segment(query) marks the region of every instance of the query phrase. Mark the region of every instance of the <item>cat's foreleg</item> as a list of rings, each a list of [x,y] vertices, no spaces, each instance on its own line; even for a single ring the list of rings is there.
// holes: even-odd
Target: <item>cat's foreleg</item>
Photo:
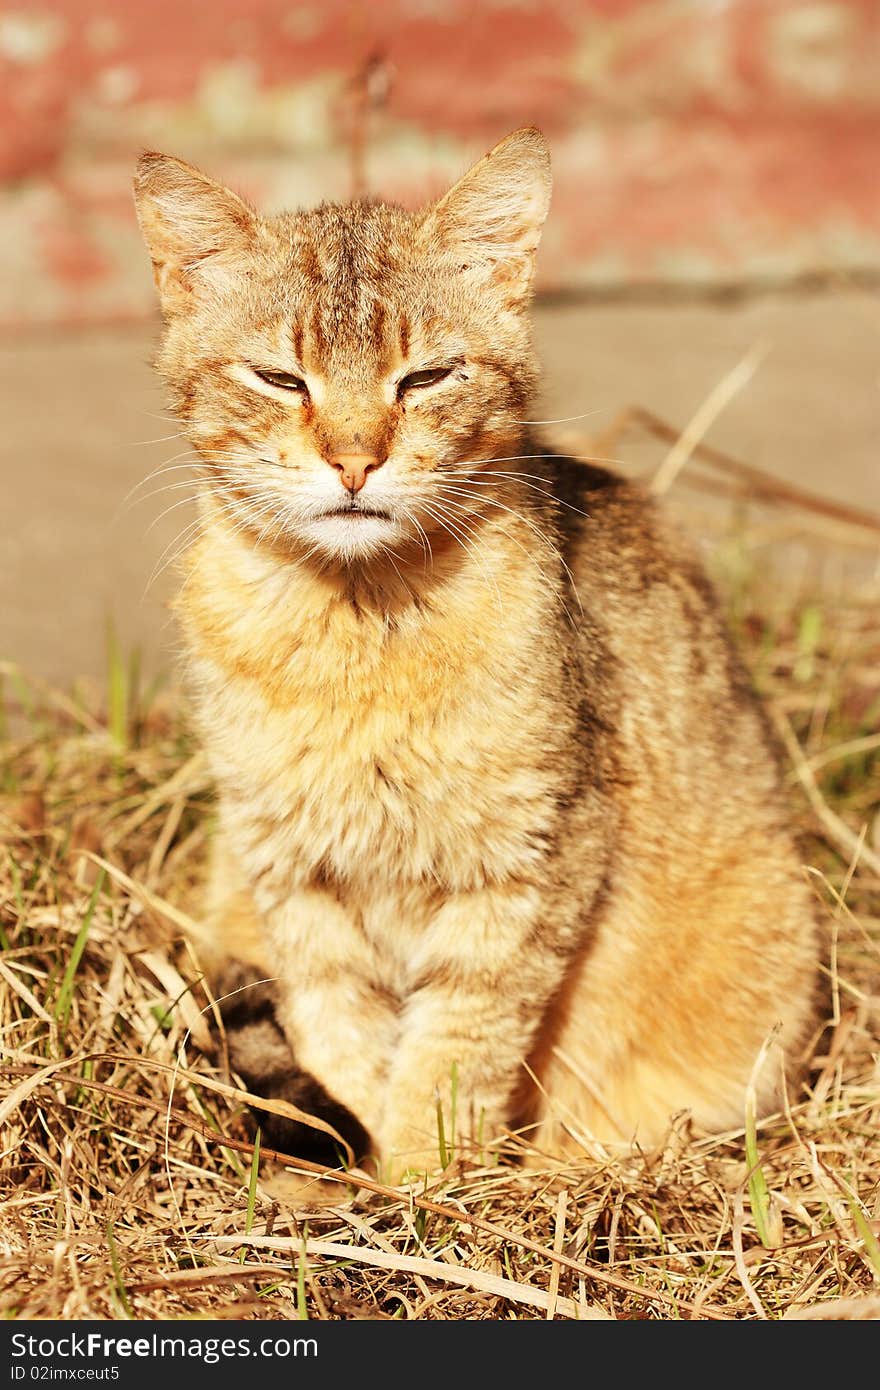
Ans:
[[[377,972],[372,950],[354,916],[328,893],[301,889],[267,916],[268,933],[279,981],[278,1017],[300,1066],[317,1079],[330,1095],[358,1119],[376,1145],[381,1131],[391,1058],[399,1036],[399,1019],[391,997],[376,985]]]
[[[534,886],[514,885],[454,896],[436,913],[418,953],[419,977],[402,1013],[400,1038],[387,1085],[387,1099],[380,1140],[380,1155],[386,1177],[396,1182],[408,1171],[434,1170],[443,1158],[437,1107],[442,1111],[445,1142],[455,1139],[472,1148],[493,1138],[510,1120],[525,1078],[523,1064],[531,1051],[545,1011],[561,983],[573,944],[574,929],[555,928],[542,913],[541,895]]]

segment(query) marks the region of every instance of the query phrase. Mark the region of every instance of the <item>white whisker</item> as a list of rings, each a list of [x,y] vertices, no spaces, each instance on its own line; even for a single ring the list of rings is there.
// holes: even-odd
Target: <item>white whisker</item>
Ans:
[[[185,526],[178,534],[164,549],[156,562],[144,588],[142,600],[148,595],[153,585],[170,565],[178,560],[183,552],[195,537],[201,526],[201,518],[196,518]]]
[[[494,471],[481,470],[481,477],[474,477],[470,474],[454,475],[443,474],[443,476],[456,476],[460,482],[465,480],[474,486],[492,487],[490,479],[496,477],[509,481],[514,481],[532,489],[545,497],[553,504],[574,512],[590,520],[590,514],[558,497],[549,486],[549,480],[540,479],[539,475],[520,474],[516,472]],[[530,478],[538,478],[539,482],[529,482]],[[547,483],[545,487],[538,486],[540,482]]]
[[[498,507],[511,515],[529,528],[556,557],[569,582],[582,616],[583,610],[574,577],[561,552],[546,533],[533,521],[497,498],[483,496],[476,498],[465,489],[447,486],[440,488],[445,495],[450,493],[478,501],[482,504]],[[563,601],[563,607],[571,625],[575,626],[567,607]],[[514,537],[510,537],[529,555],[528,549]],[[456,505],[451,499],[448,505]]]
[[[497,581],[485,564],[485,559],[481,556],[478,546],[473,540],[462,539],[462,531],[466,537],[471,537],[473,533],[465,528],[462,522],[456,518],[455,523],[449,518],[448,511],[444,510],[441,517],[431,506],[423,503],[423,509],[445,530],[456,539],[465,551],[473,555],[484,576],[492,585],[495,591],[500,617],[504,618],[504,607]]]
[[[549,425],[573,422],[589,418],[601,413],[606,413],[611,407],[601,407],[587,412],[567,417],[558,417],[553,419],[537,420],[518,420],[517,423],[524,425],[536,426]]]

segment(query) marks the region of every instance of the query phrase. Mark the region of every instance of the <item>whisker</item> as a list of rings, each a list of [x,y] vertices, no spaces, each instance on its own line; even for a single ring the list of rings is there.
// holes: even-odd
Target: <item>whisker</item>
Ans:
[[[455,523],[450,520],[448,512],[444,512],[445,521],[430,505],[422,503],[424,510],[445,530],[456,539],[466,552],[473,554],[484,576],[492,585],[495,591],[500,617],[504,619],[504,607],[500,592],[495,577],[487,567],[476,543],[467,539],[463,540],[459,530],[453,529],[453,524],[465,532],[465,536],[472,536],[457,519]]]
[[[164,436],[147,439],[130,440],[125,442],[125,447],[139,447],[157,444],[175,439],[181,439],[184,437],[182,431],[178,430],[177,432]]]
[[[274,461],[261,458],[246,459],[234,451],[212,453],[209,461],[198,456],[190,458],[182,463],[175,462],[191,451],[186,450],[151,471],[136,483],[124,497],[114,518],[115,523],[131,501],[133,506],[164,491],[162,487],[135,499],[136,494],[150,482],[168,473],[192,469],[198,471],[206,479],[217,475],[229,477],[233,472],[250,474],[255,463],[273,465]]]
[[[547,498],[553,504],[574,512],[590,520],[590,514],[558,497],[549,487],[549,480],[539,478],[539,475],[532,475],[498,470],[488,472],[484,471],[482,476],[476,478],[467,473],[461,475],[460,480],[465,479],[475,486],[489,487],[493,484],[488,480],[495,477],[510,481],[522,482],[524,486],[531,488]],[[542,487],[536,482],[527,481],[538,476],[540,482],[548,483],[548,487]],[[458,476],[444,474],[443,476]]]
[[[528,517],[494,497],[476,497],[465,489],[442,486],[440,490],[446,493],[450,492],[463,497],[500,508],[514,517],[529,528],[548,548],[556,556],[561,567],[566,575],[582,616],[583,608],[573,575],[560,550],[540,527]],[[564,608],[574,626],[565,604],[563,603]],[[526,547],[521,547],[528,553]],[[449,505],[456,505],[453,501]],[[515,536],[510,538],[516,540]]]
[[[155,498],[187,488],[208,486],[211,478],[225,482],[241,478],[241,472],[227,467],[222,469],[213,469],[210,474],[205,474],[200,477],[191,477],[163,484],[138,498],[133,500],[130,505],[129,510]]]
[[[274,526],[273,540],[280,534],[285,534],[287,529],[285,523],[287,519],[287,509],[282,501],[276,498],[274,504],[274,508],[270,510],[269,518],[257,538],[256,545],[260,545],[270,528]]]
[[[414,513],[406,507],[400,504],[400,510],[404,516],[416,529],[423,551],[425,559],[425,566],[426,572],[430,556],[430,562],[433,567],[433,552],[430,545],[430,540],[427,533]]]
[[[601,407],[587,412],[567,417],[559,417],[554,419],[538,420],[518,420],[517,423],[524,425],[531,425],[535,426],[548,425],[573,422],[592,417],[600,413],[606,413],[611,407]]]
[[[581,454],[575,456],[563,454],[558,451],[553,451],[505,456],[497,456],[484,459],[479,458],[459,460],[452,466],[441,465],[442,471],[451,471],[456,467],[464,467],[470,465],[479,468],[482,464],[511,461],[522,461],[542,459],[564,459],[569,458],[576,462],[625,467],[627,463],[621,459]]]
[[[537,564],[538,571],[550,588],[556,589],[556,580],[549,577],[545,569],[536,559],[534,552],[517,537],[505,531],[507,538],[514,543],[529,560]],[[568,576],[579,610],[583,616],[582,604],[569,569],[556,547],[549,545],[550,549],[556,556],[562,568]],[[560,602],[562,610],[573,631],[578,630],[567,604],[560,595]],[[463,510],[462,504],[448,499],[446,504]]]
[[[178,459],[183,458],[188,451],[183,451],[169,459],[149,472],[131,487],[119,504],[118,515],[140,489],[144,488],[151,481],[167,472],[176,471],[198,466],[196,460],[189,460],[184,463],[177,463]]]
[[[238,521],[231,534],[235,536],[248,529],[253,529],[266,516],[271,517],[279,511],[280,501],[277,497],[257,495],[253,500],[259,504],[253,507],[247,503],[242,504],[237,498],[233,502],[230,509],[233,515],[237,517]],[[262,537],[262,532],[258,542]]]
[[[395,572],[405,592],[411,600],[415,601],[415,596],[413,590],[404,578],[394,559],[394,553],[390,547],[385,547],[382,552],[387,558]]]
[[[142,600],[148,595],[153,585],[170,565],[176,561],[198,533],[202,523],[200,518],[196,518],[185,526],[178,534],[164,549],[155,564],[143,591]]]
[[[196,492],[179,499],[167,507],[153,519],[146,528],[144,534],[145,536],[150,535],[163,519],[174,511],[184,506],[195,504],[198,500],[199,492]]]
[[[178,560],[184,551],[196,537],[202,525],[202,517],[197,517],[182,529],[163,550],[156,563],[145,587],[144,596],[148,593],[154,583],[161,577],[162,573]],[[220,488],[216,490],[215,495],[219,495],[224,503],[228,506],[228,500],[222,496],[223,490],[222,484]],[[179,503],[174,506],[183,504]]]

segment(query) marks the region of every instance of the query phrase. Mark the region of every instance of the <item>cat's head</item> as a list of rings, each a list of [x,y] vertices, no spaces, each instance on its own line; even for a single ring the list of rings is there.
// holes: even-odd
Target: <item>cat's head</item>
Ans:
[[[488,495],[473,480],[480,464],[498,474],[512,469],[536,375],[526,314],[536,249],[550,197],[549,156],[540,132],[524,128],[502,141],[438,202],[417,214],[379,202],[323,205],[310,211],[262,217],[235,194],[181,161],[157,153],[142,156],[134,183],[138,213],[154,267],[166,328],[158,364],[186,432],[207,467],[208,485],[239,526],[255,539],[345,563],[466,529]]]

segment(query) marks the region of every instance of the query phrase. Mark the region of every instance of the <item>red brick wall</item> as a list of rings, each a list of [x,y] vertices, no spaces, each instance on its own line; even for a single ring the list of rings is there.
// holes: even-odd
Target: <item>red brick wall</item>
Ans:
[[[880,271],[880,0],[363,0],[20,0],[0,12],[0,229],[6,273],[0,287],[0,323],[83,322],[143,316],[151,310],[152,292],[130,207],[129,182],[132,159],[140,147],[160,147],[201,164],[272,207],[348,195],[361,170],[368,190],[414,203],[430,195],[510,128],[539,123],[553,144],[557,191],[543,259],[544,286],[617,289],[656,283],[691,287],[747,281],[785,281],[804,274]],[[366,130],[365,149],[359,154],[355,133]]]

